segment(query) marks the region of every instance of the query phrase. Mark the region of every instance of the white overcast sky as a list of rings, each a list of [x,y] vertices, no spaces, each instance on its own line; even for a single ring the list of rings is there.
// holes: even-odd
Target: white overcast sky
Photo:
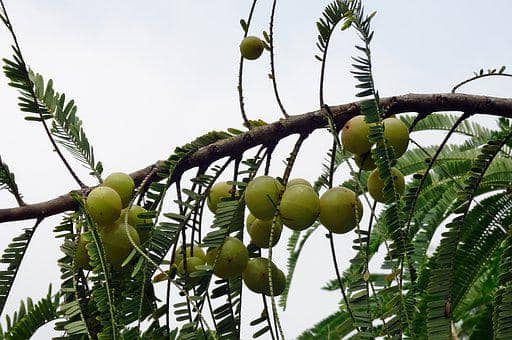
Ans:
[[[238,45],[242,35],[239,20],[246,17],[251,1],[136,1],[6,0],[6,5],[19,38],[25,58],[33,69],[54,80],[55,88],[75,99],[88,136],[94,146],[97,159],[103,161],[106,173],[114,171],[133,171],[168,156],[174,148],[209,130],[241,126],[236,88],[239,56]],[[377,10],[373,48],[375,77],[382,96],[418,92],[447,92],[455,82],[466,78],[481,67],[511,66],[512,40],[510,33],[511,2],[506,0],[485,2],[472,0],[432,1],[367,1],[368,10]],[[283,102],[290,114],[298,114],[318,108],[318,80],[319,62],[314,59],[317,32],[315,23],[328,1],[280,0],[278,4],[275,28],[277,77]],[[4,80],[0,82],[0,154],[16,176],[27,203],[46,200],[75,188],[73,181],[52,151],[40,125],[25,121],[17,108],[16,93]],[[328,279],[334,277],[327,241],[323,232],[317,232],[305,249],[292,287],[288,309],[280,315],[289,339],[337,309],[339,294],[319,290]],[[43,296],[50,282],[58,285],[59,272],[55,261],[60,256],[59,241],[53,239],[52,228],[60,219],[48,218],[39,228],[29,250],[6,308],[10,314],[22,298]],[[326,102],[333,105],[354,100],[354,82],[349,73],[349,59],[354,53],[355,34],[338,32],[334,37],[327,70]],[[250,117],[273,121],[280,118],[268,76],[268,53],[262,59],[246,63],[245,92],[247,111]],[[326,131],[315,134],[306,144],[293,174],[313,181],[321,171],[320,163],[331,142]],[[465,87],[462,91],[510,97],[511,83],[500,78]],[[271,0],[259,0],[250,34],[259,36],[268,26]],[[247,291],[244,296],[246,302],[243,337],[248,339],[255,330],[246,324],[260,312],[259,297]],[[0,225],[0,248],[4,248],[11,238],[33,222]],[[340,264],[344,269],[348,265],[352,233],[336,238]],[[276,262],[284,269],[286,262],[286,240],[289,233],[283,233],[281,241],[275,249]],[[0,31],[0,56],[10,56],[10,38],[3,27]],[[0,195],[0,208],[15,206],[15,201],[4,190]],[[46,340],[52,333],[52,325],[40,330],[34,338]],[[278,155],[285,156],[294,141],[286,140],[278,149]],[[283,166],[277,159],[271,173],[280,176]],[[77,166],[88,184],[94,184],[93,179]],[[336,184],[345,177],[341,172]]]

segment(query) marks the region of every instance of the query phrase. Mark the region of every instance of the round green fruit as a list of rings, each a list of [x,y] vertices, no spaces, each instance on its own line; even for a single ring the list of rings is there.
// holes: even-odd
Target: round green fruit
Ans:
[[[88,270],[92,270],[92,268],[90,264],[90,258],[86,248],[87,243],[88,243],[83,237],[81,234],[78,240],[75,255],[75,262],[77,267],[83,269]]]
[[[270,235],[272,226],[273,224],[273,220],[265,220],[255,219],[251,224],[249,233],[251,238],[251,242],[260,248],[269,248]],[[282,230],[282,225],[278,218],[274,226],[272,247],[276,245],[280,238]]]
[[[345,149],[354,154],[361,155],[370,151],[372,144],[368,139],[369,133],[369,129],[370,125],[365,122],[365,117],[362,115],[358,115],[349,120],[345,125],[342,130],[342,143]]]
[[[191,249],[190,244],[186,244],[186,254],[187,258],[190,257],[196,257],[204,261],[205,261],[205,254],[202,248],[194,243],[193,248],[191,253]],[[178,267],[181,263],[183,259],[183,246],[177,248],[175,252],[174,263],[178,265]]]
[[[279,208],[281,217],[284,224],[290,228],[297,231],[302,230],[312,225],[318,217],[320,207],[319,198],[316,192],[311,187],[299,184],[289,187],[288,187],[283,194]]]
[[[286,187],[288,188],[295,185],[300,184],[300,185],[304,185],[308,186],[312,188],[312,186],[309,181],[306,180],[301,178],[296,178],[288,181]]]
[[[282,189],[282,185],[275,178],[268,176],[260,176],[250,181],[245,191],[245,201],[248,208],[252,215],[257,218],[263,220],[267,220],[272,219],[276,211],[276,209],[279,199],[280,192]]]
[[[334,233],[340,234],[348,232],[354,228],[361,219],[363,214],[363,208],[362,204],[355,193],[349,189],[342,187],[336,187],[330,189],[323,194],[320,199],[320,222],[330,231]]]
[[[146,209],[142,207],[137,205],[133,205],[130,209],[128,213],[128,224],[134,227],[137,231],[139,235],[141,243],[145,243],[149,239],[151,232],[150,228],[143,226],[151,223],[151,219],[145,219],[139,216],[140,214],[147,213]],[[123,222],[128,208],[122,210],[119,220]]]
[[[116,172],[111,174],[103,181],[102,186],[109,187],[115,190],[119,195],[121,199],[123,207],[126,207],[129,203],[132,197],[135,186],[133,179],[129,175],[120,172]]]
[[[399,119],[392,117],[383,120],[384,128],[384,138],[386,139],[388,146],[392,146],[394,150],[395,156],[397,158],[403,155],[407,149],[409,142],[409,132],[407,126]]]
[[[136,245],[140,244],[139,236],[135,228],[128,224],[120,223],[116,223],[111,225],[102,227],[99,232],[106,256],[108,262],[116,269],[122,269],[121,265],[123,262],[133,249],[133,245],[127,235],[126,230],[127,229],[129,234]]]
[[[220,182],[213,185],[208,195],[207,200],[207,204],[209,208],[212,213],[216,213],[217,206],[221,201],[222,198],[226,198],[231,196],[232,185],[231,185],[226,182]]]
[[[122,204],[121,198],[115,190],[109,187],[100,186],[93,189],[89,194],[86,200],[86,205],[91,218],[100,225],[107,225],[116,221],[121,214]]]
[[[373,198],[377,201],[383,203],[388,203],[385,198],[383,193],[384,185],[384,181],[380,177],[380,173],[377,168],[369,175],[367,183],[368,191]],[[399,170],[395,168],[391,168],[391,175],[394,181],[395,191],[400,195],[404,194],[405,188],[405,182],[403,174]]]
[[[354,156],[354,160],[356,164],[360,169],[368,171],[372,170],[376,168],[376,165],[372,157],[371,152],[369,152],[362,155],[356,155]]]
[[[249,234],[251,229],[252,224],[256,219],[250,212],[247,216],[246,221],[246,229]]]
[[[236,238],[230,237],[226,237],[225,241],[221,248],[220,252],[217,257],[218,248],[213,248],[208,250],[206,256],[206,261],[209,265],[214,266],[213,272],[217,276],[223,279],[229,279],[241,274],[244,270],[248,261],[248,253],[247,249],[241,241]],[[215,262],[216,256],[217,258],[217,262]]]
[[[201,270],[196,268],[198,266],[204,265],[205,263],[204,259],[202,258],[197,257],[193,256],[194,257],[187,257],[185,261],[182,261],[178,267],[177,272],[179,276],[185,278],[192,273],[196,271]],[[189,276],[187,281],[195,285],[201,281],[201,277],[191,277]],[[186,261],[186,269],[186,271],[184,265]]]
[[[273,292],[275,297],[283,293],[286,283],[286,279],[283,272],[277,268],[275,264],[267,259],[259,257],[259,258],[250,259],[243,273],[243,279],[246,286],[253,292],[261,294],[270,295],[270,291],[268,275],[268,269],[270,264],[272,274]]]
[[[254,60],[259,58],[262,54],[265,47],[263,41],[257,37],[253,36],[249,36],[244,38],[240,44],[240,51],[243,57],[250,60]]]

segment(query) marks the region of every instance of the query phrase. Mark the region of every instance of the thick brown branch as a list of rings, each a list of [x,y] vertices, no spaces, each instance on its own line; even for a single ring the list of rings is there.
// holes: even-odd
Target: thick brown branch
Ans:
[[[280,120],[274,123],[253,129],[243,134],[214,143],[195,152],[181,162],[173,175],[173,180],[179,178],[182,173],[190,169],[200,166],[204,167],[224,157],[240,155],[249,149],[262,144],[272,144],[292,134],[307,134],[317,129],[325,127],[327,122],[321,111],[315,111]],[[381,105],[387,108],[387,115],[409,112],[418,112],[425,113],[444,111],[450,111],[465,112],[469,114],[485,114],[512,118],[512,99],[462,94],[408,94],[400,96],[385,98],[381,100]],[[48,201],[9,209],[0,209],[0,223],[11,221],[47,217],[67,211],[74,210],[76,207],[69,193]],[[349,119],[360,112],[358,102],[330,107],[337,126],[341,126]],[[138,186],[153,167],[162,164],[157,163],[135,172],[131,174]],[[149,182],[155,181],[158,177],[154,176]]]

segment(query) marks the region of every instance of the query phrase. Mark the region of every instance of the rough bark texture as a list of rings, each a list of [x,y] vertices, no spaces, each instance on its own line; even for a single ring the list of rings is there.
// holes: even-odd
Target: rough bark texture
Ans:
[[[183,172],[199,166],[206,166],[224,157],[240,155],[246,151],[258,145],[276,143],[280,140],[292,134],[306,134],[326,126],[326,119],[322,111],[314,111],[307,113],[290,117],[261,127],[255,128],[248,132],[210,145],[201,149],[182,160],[173,175],[173,181],[180,177]],[[512,99],[462,94],[453,94],[409,94],[381,99],[381,104],[386,110],[386,115],[410,112],[416,112],[427,115],[433,112],[450,111],[465,112],[469,114],[485,114],[512,118]],[[75,205],[69,193],[48,201],[14,208],[0,209],[0,223],[4,222],[45,217],[76,209]],[[359,104],[355,102],[342,105],[330,107],[338,126],[343,126],[346,121],[359,113]],[[161,165],[161,161],[130,174],[138,186],[154,167]],[[158,178],[154,176],[149,180],[154,182]]]

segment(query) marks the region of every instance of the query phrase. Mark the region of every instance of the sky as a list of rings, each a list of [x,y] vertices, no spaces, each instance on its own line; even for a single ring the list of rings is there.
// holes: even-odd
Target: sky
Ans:
[[[208,131],[241,126],[236,87],[239,55],[238,46],[243,34],[238,20],[247,17],[251,1],[230,0],[204,1],[136,1],[6,0],[6,6],[18,36],[25,59],[32,69],[53,80],[56,89],[75,99],[80,117],[97,159],[103,162],[106,174],[116,171],[130,172],[167,157],[173,149]],[[509,16],[512,3],[506,0],[484,2],[468,0],[436,1],[377,0],[366,2],[368,11],[376,10],[377,14],[373,21],[375,32],[372,48],[375,80],[382,96],[415,93],[448,92],[455,83],[469,77],[480,68],[511,67],[512,47]],[[14,173],[26,201],[30,203],[47,200],[77,187],[52,150],[40,124],[25,121],[17,108],[17,92],[3,78],[0,82],[0,155]],[[314,59],[317,33],[315,23],[328,2],[280,0],[277,6],[274,41],[278,85],[283,103],[291,115],[318,109],[319,62]],[[280,316],[287,338],[293,339],[305,329],[336,310],[340,297],[338,293],[319,290],[325,282],[334,277],[325,232],[316,232],[305,248],[292,287],[288,307]],[[56,261],[61,255],[52,231],[60,218],[47,218],[38,228],[5,309],[10,315],[21,299],[31,295],[35,299],[45,295],[49,282],[58,287],[59,273]],[[328,59],[325,89],[326,104],[334,105],[355,101],[354,81],[350,75],[350,57],[354,55],[355,33],[337,31],[333,38]],[[247,113],[251,119],[259,118],[269,122],[280,118],[269,77],[269,59],[267,53],[261,59],[245,63],[244,89]],[[314,181],[321,171],[321,163],[332,140],[326,131],[318,131],[305,143],[292,175]],[[510,96],[511,83],[505,79],[486,79],[465,87],[460,91],[497,96]],[[249,34],[261,36],[261,32],[268,29],[271,0],[258,0]],[[261,311],[258,296],[244,291],[245,302],[243,339],[256,331],[246,324]],[[349,263],[353,233],[335,237],[339,263],[343,270]],[[4,223],[0,228],[0,248],[4,248],[21,229],[32,225],[32,221]],[[279,158],[284,159],[292,146],[295,137],[286,139],[278,146],[270,174],[280,176],[284,168]],[[280,242],[275,248],[275,262],[284,270],[286,263],[286,241],[289,233],[284,231]],[[3,26],[0,30],[0,56],[10,57],[10,38]],[[5,190],[0,195],[0,208],[12,207],[17,204]],[[78,163],[71,162],[88,185],[96,183]],[[34,339],[45,339],[52,335],[53,324],[39,330]],[[435,143],[438,136],[419,135],[418,139],[427,144]],[[340,172],[334,183],[341,183],[348,174]],[[492,121],[477,118],[490,125]]]

